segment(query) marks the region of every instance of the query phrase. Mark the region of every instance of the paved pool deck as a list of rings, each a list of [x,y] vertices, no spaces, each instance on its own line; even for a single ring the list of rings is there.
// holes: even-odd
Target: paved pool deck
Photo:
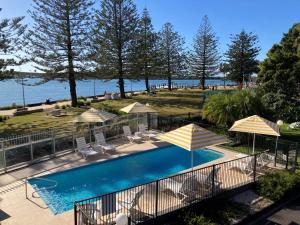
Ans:
[[[92,163],[126,155],[168,145],[168,143],[157,141],[148,141],[137,144],[128,143],[123,141],[120,144],[120,140],[115,140],[119,143],[116,153],[112,155],[106,155],[93,158],[86,160],[82,159],[77,153],[73,153],[57,158],[53,159],[22,169],[0,176],[0,217],[1,225],[74,225],[74,219],[73,210],[54,216],[50,209],[48,209],[42,199],[32,197],[33,189],[29,184],[28,187],[28,193],[29,199],[26,199],[25,192],[24,178],[43,175]],[[194,168],[200,168],[238,158],[243,157],[238,153],[214,146],[211,146],[210,148],[223,153],[224,157],[196,167]]]

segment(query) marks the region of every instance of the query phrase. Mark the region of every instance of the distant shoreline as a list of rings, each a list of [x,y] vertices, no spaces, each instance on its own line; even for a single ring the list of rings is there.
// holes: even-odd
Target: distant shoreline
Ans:
[[[39,79],[27,79],[28,86],[26,85],[24,86],[25,96],[25,105],[33,105],[43,103],[49,98],[51,102],[56,101],[66,100],[70,98],[68,82],[50,81],[46,83],[38,85],[34,85]],[[119,91],[117,80],[86,80],[82,81],[77,81],[77,97],[96,96],[102,96],[106,92],[114,93],[118,93]],[[22,86],[20,83],[13,80],[0,81],[0,107],[9,107],[14,103],[17,105],[22,105]],[[125,80],[125,92],[140,91],[145,91],[145,82],[142,80],[139,81]],[[186,86],[190,87],[199,85],[199,80],[172,80],[173,85]],[[225,81],[217,80],[207,80],[206,86],[223,86]],[[167,81],[165,80],[150,80],[150,86],[167,86]],[[225,84],[230,85],[235,84],[232,82],[226,80]]]

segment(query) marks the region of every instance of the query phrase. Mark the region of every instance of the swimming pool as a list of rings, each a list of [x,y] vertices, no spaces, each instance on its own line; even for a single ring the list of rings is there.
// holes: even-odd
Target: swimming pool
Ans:
[[[55,215],[73,209],[73,202],[80,200],[117,191],[146,183],[175,174],[191,167],[191,156],[190,152],[174,145],[169,146],[162,147],[151,150],[97,163],[43,176],[41,178],[53,180],[57,182],[57,186],[53,189],[43,190],[44,187],[48,187],[51,183],[42,180],[34,179],[30,179],[29,182],[36,190],[43,188],[37,192]],[[223,157],[223,154],[212,150],[204,149],[194,151],[194,166],[206,163]]]

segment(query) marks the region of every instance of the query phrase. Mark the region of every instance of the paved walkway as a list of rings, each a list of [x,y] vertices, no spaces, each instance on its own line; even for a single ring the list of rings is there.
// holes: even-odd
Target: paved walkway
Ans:
[[[299,198],[294,201],[286,206],[280,209],[276,212],[267,218],[264,219],[260,221],[257,221],[257,225],[300,225],[300,198]]]

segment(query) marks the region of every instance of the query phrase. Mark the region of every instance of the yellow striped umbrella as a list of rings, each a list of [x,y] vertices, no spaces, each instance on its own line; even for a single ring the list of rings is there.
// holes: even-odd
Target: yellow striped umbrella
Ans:
[[[193,166],[193,151],[207,146],[225,143],[227,140],[225,137],[216,135],[216,134],[201,127],[197,125],[193,124],[189,124],[189,125],[184,126],[174,130],[158,136],[159,139],[166,141],[172,144],[176,145],[192,152],[192,168]]]
[[[267,135],[276,136],[277,138],[276,144],[277,146],[278,137],[280,136],[279,127],[277,124],[267,120],[259,116],[255,115],[236,121],[233,125],[229,130],[230,131],[235,131],[240,132],[251,133],[254,135],[253,138],[253,152],[254,154],[255,146],[255,134],[263,134]]]

